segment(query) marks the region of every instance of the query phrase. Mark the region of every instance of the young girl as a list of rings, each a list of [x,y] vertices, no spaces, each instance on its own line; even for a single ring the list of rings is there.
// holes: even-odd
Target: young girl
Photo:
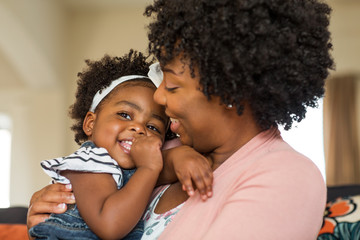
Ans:
[[[75,140],[78,144],[82,144],[81,148],[74,153],[66,157],[43,161],[41,165],[46,173],[52,177],[55,181],[66,184],[71,183],[76,200],[76,205],[69,206],[67,211],[63,214],[52,214],[50,218],[30,229],[29,233],[32,237],[44,239],[112,239],[140,239],[143,233],[143,222],[139,221],[145,209],[163,166],[162,147],[168,127],[169,119],[165,114],[164,108],[153,101],[153,95],[160,82],[155,79],[151,80],[145,76],[149,68],[149,64],[141,53],[130,51],[130,53],[121,58],[105,56],[99,61],[92,62],[87,60],[88,69],[78,74],[79,78],[75,104],[71,106],[70,116],[77,121],[72,128],[75,132]],[[210,168],[205,170],[211,172]]]

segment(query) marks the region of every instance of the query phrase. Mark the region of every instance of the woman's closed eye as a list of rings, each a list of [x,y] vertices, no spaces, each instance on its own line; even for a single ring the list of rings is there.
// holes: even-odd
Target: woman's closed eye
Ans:
[[[179,88],[179,85],[173,82],[176,81],[171,79],[171,78],[166,79],[168,80],[164,80],[164,89],[167,91],[172,92]]]
[[[169,92],[173,92],[179,87],[169,87],[165,86],[164,89]]]

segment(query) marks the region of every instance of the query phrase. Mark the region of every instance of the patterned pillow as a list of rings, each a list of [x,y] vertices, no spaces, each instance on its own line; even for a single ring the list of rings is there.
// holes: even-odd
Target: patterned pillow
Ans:
[[[317,240],[340,240],[338,239],[359,240],[360,238],[360,195],[355,195],[357,196],[353,196],[338,198],[335,200],[328,202],[325,210],[323,224],[318,236]]]

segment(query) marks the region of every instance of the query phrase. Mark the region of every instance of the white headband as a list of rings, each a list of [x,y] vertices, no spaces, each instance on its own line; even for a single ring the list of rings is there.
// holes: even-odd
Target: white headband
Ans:
[[[90,108],[89,111],[94,112],[99,103],[117,86],[123,82],[139,78],[149,78],[156,87],[158,88],[161,83],[163,78],[163,74],[160,68],[160,66],[158,62],[153,64],[149,67],[148,77],[143,76],[139,75],[130,75],[121,77],[111,82],[111,84],[107,87],[97,92],[94,97]]]
[[[120,84],[126,81],[127,81],[139,78],[149,78],[144,76],[138,75],[127,75],[129,76],[124,76],[117,79],[111,82],[111,84],[107,87],[103,89],[98,91],[93,98],[93,100],[91,106],[89,110],[91,112],[95,112],[95,110],[99,103],[116,87]]]

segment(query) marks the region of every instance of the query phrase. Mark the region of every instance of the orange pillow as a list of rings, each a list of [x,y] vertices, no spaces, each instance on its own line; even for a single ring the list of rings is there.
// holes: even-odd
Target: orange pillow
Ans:
[[[0,239],[3,240],[28,240],[27,228],[25,224],[0,224]]]

